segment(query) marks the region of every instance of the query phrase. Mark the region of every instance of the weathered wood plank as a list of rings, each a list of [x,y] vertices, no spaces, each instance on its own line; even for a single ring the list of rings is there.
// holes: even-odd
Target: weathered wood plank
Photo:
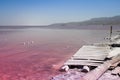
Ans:
[[[104,57],[88,57],[90,56],[86,57],[81,57],[77,56],[72,58],[74,60],[79,59],[83,59],[94,60],[94,59],[99,60],[104,60],[106,58]]]
[[[107,48],[109,47],[103,46],[102,47],[100,46],[101,47],[97,46],[86,45],[84,46],[77,51],[65,64],[70,65],[81,65],[79,64],[84,65],[82,64],[87,65],[92,65],[93,63],[93,66],[96,65],[95,62],[96,64],[97,62],[97,65],[100,65],[108,54],[109,49]]]
[[[69,60],[66,62],[71,63],[75,63],[84,62],[93,63],[91,62],[96,63],[102,63],[104,61],[100,61],[88,60]]]
[[[82,54],[107,54],[108,52],[108,48],[107,47],[103,47],[93,46],[84,46],[78,50],[75,55],[79,54],[77,55]]]
[[[76,62],[69,62],[71,63],[66,63],[63,65],[81,65],[94,66],[99,66],[101,64],[99,63],[95,63],[83,62],[78,62],[80,63]]]
[[[85,75],[81,80],[98,80],[103,73],[113,64],[119,61],[120,61],[120,55],[118,55],[114,57],[113,56],[112,60],[104,62],[105,63],[99,66],[95,69]],[[97,73],[96,74],[96,72],[97,72]]]
[[[79,56],[83,57],[81,56],[85,57],[89,56],[93,57],[100,56],[107,56],[107,54],[99,54],[95,55],[97,54],[91,55],[86,54],[82,55],[73,55],[73,57]]]

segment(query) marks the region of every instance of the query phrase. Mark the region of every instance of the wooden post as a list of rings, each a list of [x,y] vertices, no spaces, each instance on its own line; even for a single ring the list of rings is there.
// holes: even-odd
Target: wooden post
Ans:
[[[111,43],[112,31],[112,26],[110,26],[110,39],[109,37],[110,41]]]
[[[111,60],[104,62],[105,63],[99,66],[95,69],[89,72],[82,78],[79,80],[98,80],[105,71],[107,71],[108,68],[113,64],[119,61],[120,61],[120,55],[118,55],[114,57],[113,56],[112,60]]]

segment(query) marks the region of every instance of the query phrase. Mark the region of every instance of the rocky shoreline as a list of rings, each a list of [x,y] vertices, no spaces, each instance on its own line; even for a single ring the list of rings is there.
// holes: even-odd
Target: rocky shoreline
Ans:
[[[69,71],[62,74],[57,75],[51,78],[53,79],[50,80],[79,80],[84,76],[87,74],[83,72],[81,72],[81,69],[70,69]],[[120,80],[120,76],[118,75],[114,75],[112,74],[112,70],[108,70],[97,80]]]

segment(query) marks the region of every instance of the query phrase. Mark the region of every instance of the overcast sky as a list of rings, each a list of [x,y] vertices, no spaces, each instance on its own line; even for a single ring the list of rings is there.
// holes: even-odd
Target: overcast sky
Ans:
[[[98,17],[109,17],[113,16],[120,15],[120,0],[0,0],[0,25],[46,25],[54,23],[70,22],[83,21],[91,18]]]

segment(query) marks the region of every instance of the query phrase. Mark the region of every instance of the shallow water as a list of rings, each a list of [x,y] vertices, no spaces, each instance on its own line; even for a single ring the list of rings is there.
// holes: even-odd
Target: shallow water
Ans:
[[[106,41],[103,39],[108,36],[109,32],[110,31],[104,30],[80,30],[54,29],[44,29],[33,28],[29,29],[15,29],[9,30],[11,29],[0,30],[0,80],[48,80],[53,76],[61,72],[58,71],[58,70],[63,63],[79,49],[82,45],[89,44],[96,42],[102,42]]]

